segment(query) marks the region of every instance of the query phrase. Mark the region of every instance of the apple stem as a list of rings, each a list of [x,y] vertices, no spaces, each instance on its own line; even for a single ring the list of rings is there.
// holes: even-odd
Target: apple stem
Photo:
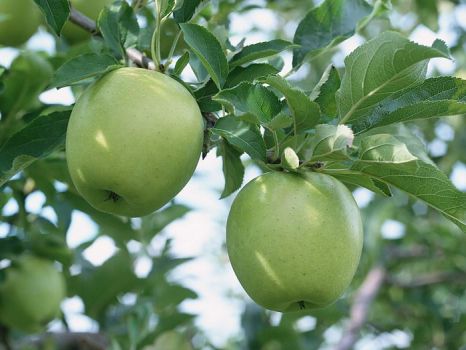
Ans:
[[[304,301],[299,301],[298,303],[300,310],[304,310],[306,308],[305,303]]]

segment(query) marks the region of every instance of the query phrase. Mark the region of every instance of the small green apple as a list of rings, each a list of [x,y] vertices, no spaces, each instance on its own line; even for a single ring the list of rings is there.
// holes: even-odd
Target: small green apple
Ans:
[[[93,20],[97,20],[98,17],[102,9],[107,5],[113,3],[113,0],[71,0],[71,5],[76,9],[84,14]],[[62,34],[65,38],[70,44],[76,44],[84,41],[90,38],[91,34],[87,31],[72,23],[68,21],[63,27]]]
[[[227,249],[233,269],[241,284],[252,299],[259,304],[268,309],[284,312],[323,307],[335,301],[344,291],[351,281],[357,268],[363,244],[362,224],[359,210],[351,194],[344,185],[334,178],[324,174],[310,173],[305,175],[280,172],[272,172],[258,177],[245,186],[234,201],[227,222]]]
[[[68,166],[74,184],[83,197],[95,208],[102,211],[131,217],[144,216],[158,209],[168,202],[184,187],[191,177],[199,160],[203,142],[203,119],[197,103],[188,90],[175,80],[161,73],[139,68],[122,68],[110,72],[87,89],[81,96],[74,107],[67,130],[66,151]]]
[[[33,0],[0,0],[0,45],[16,47],[23,44],[37,31],[42,19],[42,14]]]
[[[142,350],[193,350],[192,346],[186,338],[181,334],[175,331],[166,331],[158,336],[154,344],[147,346]]]
[[[57,316],[60,310],[60,303],[66,297],[65,282],[62,273],[57,270],[51,261],[29,255],[23,255],[13,262],[11,266],[7,268],[5,281],[0,282],[0,322],[9,327],[26,332],[36,332],[42,329],[46,324]]]

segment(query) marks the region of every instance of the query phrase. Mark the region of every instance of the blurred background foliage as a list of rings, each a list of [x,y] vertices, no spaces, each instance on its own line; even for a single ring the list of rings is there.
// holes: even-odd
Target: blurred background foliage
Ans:
[[[241,301],[241,331],[219,344],[196,323],[196,312],[185,312],[180,306],[184,301],[198,298],[197,292],[172,278],[172,272],[190,260],[173,255],[170,236],[160,236],[168,225],[190,212],[191,208],[175,203],[145,218],[129,220],[98,212],[89,206],[77,193],[68,175],[63,151],[54,151],[50,156],[35,163],[6,184],[0,191],[1,221],[0,244],[0,264],[25,250],[54,259],[61,264],[66,275],[69,297],[79,297],[84,307],[83,313],[99,325],[92,330],[103,334],[113,349],[248,349],[273,350],[333,348],[354,323],[352,317],[359,289],[376,269],[384,278],[377,287],[375,299],[367,307],[367,318],[360,327],[356,349],[408,348],[413,349],[466,349],[466,241],[459,229],[431,209],[398,191],[389,200],[354,188],[361,200],[366,239],[362,261],[350,289],[336,304],[324,309],[284,315],[266,311],[235,291],[223,297]],[[396,0],[388,15],[376,19],[359,34],[336,48],[314,58],[290,78],[309,91],[316,84],[330,61],[343,69],[342,52],[349,42],[354,45],[383,31],[392,29],[410,36],[430,33],[433,37],[442,34],[448,35],[454,63],[446,68],[436,64],[431,65],[430,74],[446,73],[466,78],[466,1]],[[60,108],[44,104],[37,98],[45,90],[54,70],[66,60],[78,54],[99,50],[99,41],[92,41],[72,47],[58,39],[56,54],[27,50],[21,52],[8,69],[0,68],[0,145],[4,145],[9,136],[46,108]],[[208,25],[218,37],[226,39],[231,33],[239,41],[241,35],[233,33],[238,21],[256,16],[273,16],[273,27],[251,26],[248,36],[291,39],[298,22],[312,6],[312,1],[286,0],[261,1],[215,0],[201,14],[199,22]],[[424,142],[437,165],[465,191],[466,131],[464,117],[448,118],[408,124]],[[14,343],[25,348],[53,349],[55,335],[68,329],[68,317],[64,309],[64,315],[48,336],[26,336],[13,332]],[[97,226],[97,235],[71,249],[68,245],[67,235],[77,212],[84,213]],[[92,264],[84,252],[101,237],[110,237],[116,246],[115,253],[101,264]],[[41,192],[45,198],[39,211],[28,210],[27,199]],[[151,260],[150,269],[144,278],[135,273],[136,262],[142,258]],[[227,268],[226,250],[222,249],[218,254],[217,263]],[[196,240],[196,232],[186,227],[186,239]],[[173,28],[167,27],[166,37],[173,36]],[[228,207],[231,198],[217,204]],[[0,169],[6,156],[1,154]],[[82,348],[93,348],[90,342]],[[252,23],[262,23],[260,17]],[[77,95],[81,88],[73,88]],[[140,49],[147,50],[141,42]],[[224,232],[218,231],[223,240]]]

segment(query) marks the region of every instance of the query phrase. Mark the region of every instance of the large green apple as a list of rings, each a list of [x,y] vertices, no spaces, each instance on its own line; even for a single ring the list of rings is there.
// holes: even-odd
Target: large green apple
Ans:
[[[15,47],[25,43],[37,30],[41,22],[41,13],[37,6],[33,0],[0,0],[0,46],[10,46]]]
[[[136,68],[122,68],[109,73],[86,90],[76,103],[71,116],[67,132],[66,151],[69,170],[74,184],[83,197],[95,208],[105,212],[134,217],[147,215],[167,203],[184,187],[191,177],[199,160],[203,142],[203,121],[198,105],[190,93],[178,82],[162,73]]]
[[[9,327],[28,332],[35,332],[43,328],[46,324],[57,316],[60,310],[60,303],[66,297],[65,286],[65,282],[61,272],[56,269],[51,261],[29,255],[25,255],[17,259],[6,271],[6,277],[4,281],[0,282],[0,322]]]
[[[344,291],[351,281],[358,265],[363,243],[362,225],[359,210],[351,194],[343,184],[328,175],[313,173],[302,175],[280,172],[272,172],[258,177],[245,186],[240,192],[232,205],[227,224],[227,249],[233,269],[245,290],[254,301],[268,309],[284,312],[323,307],[335,301]]]
[[[107,5],[113,3],[113,0],[71,0],[71,5],[76,9],[84,14],[88,17],[96,21],[102,9]],[[66,40],[71,44],[76,44],[86,40],[90,38],[91,34],[73,23],[67,22],[63,28],[62,33]]]

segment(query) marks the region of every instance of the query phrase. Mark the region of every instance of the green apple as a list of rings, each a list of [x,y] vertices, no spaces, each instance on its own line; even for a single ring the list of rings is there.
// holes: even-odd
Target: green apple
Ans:
[[[66,294],[65,282],[62,273],[57,270],[51,261],[29,255],[23,255],[13,262],[11,266],[7,268],[5,281],[0,282],[0,322],[9,327],[26,332],[36,332],[42,329],[46,324],[57,316],[60,310],[60,303],[65,298]]]
[[[113,3],[113,0],[71,0],[71,5],[76,9],[84,14],[93,20],[97,20],[98,17],[101,11],[105,6]],[[72,23],[68,21],[63,28],[62,33],[66,40],[71,44],[76,44],[84,41],[90,38],[91,34],[87,31]]]
[[[78,100],[73,110],[68,127],[66,145],[66,152],[69,171],[76,188],[87,201],[98,210],[119,215],[134,217],[147,215],[166,204],[184,187],[191,177],[199,160],[203,142],[203,119],[197,103],[188,90],[175,80],[161,73],[139,68],[122,68],[110,72],[87,89]]]
[[[245,186],[234,201],[227,222],[227,249],[233,269],[241,284],[252,299],[257,303],[268,309],[284,312],[323,307],[335,301],[349,285],[357,268],[361,253],[363,241],[362,223],[359,210],[351,194],[344,185],[334,178],[327,175],[312,172],[305,175],[281,172],[272,172],[258,177]]]
[[[10,46],[15,47],[25,43],[37,30],[42,20],[42,14],[33,0],[0,0],[0,46]]]
[[[177,332],[173,331],[166,331],[158,336],[154,344],[147,346],[142,350],[193,350],[192,346],[186,338],[181,334]]]

